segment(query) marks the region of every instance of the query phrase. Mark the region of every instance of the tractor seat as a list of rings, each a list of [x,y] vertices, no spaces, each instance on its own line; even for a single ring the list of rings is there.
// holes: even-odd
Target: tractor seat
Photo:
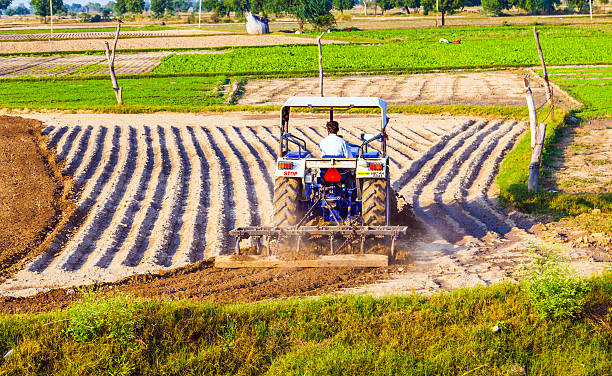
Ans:
[[[375,158],[379,158],[381,153],[377,150],[373,150],[371,151],[367,151],[362,154],[362,158],[368,159]],[[359,154],[360,146],[352,144],[349,143],[349,150],[352,154],[355,159]]]
[[[324,155],[320,158],[331,158],[329,159],[334,158],[332,159],[341,158],[345,158],[344,155]]]
[[[297,159],[302,158],[306,158],[306,157],[311,154],[307,151],[290,151],[283,157],[288,158]]]
[[[380,152],[376,150],[372,150],[374,151],[369,151],[365,152],[362,154],[362,158],[368,159],[375,158],[379,158],[380,156]]]

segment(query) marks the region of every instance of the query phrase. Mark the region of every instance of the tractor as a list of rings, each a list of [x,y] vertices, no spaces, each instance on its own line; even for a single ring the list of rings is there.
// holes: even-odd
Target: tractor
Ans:
[[[237,268],[242,267],[323,267],[340,266],[373,267],[387,266],[389,261],[394,255],[397,237],[407,233],[408,227],[390,225],[392,193],[390,183],[386,127],[389,119],[386,115],[386,101],[375,97],[290,97],[281,108],[278,156],[275,167],[275,176],[273,226],[259,226],[239,227],[229,232],[236,238],[234,255],[217,256],[215,263],[217,267]],[[305,140],[290,132],[289,125],[291,108],[328,113],[330,121],[334,119],[334,112],[363,108],[381,110],[380,132],[376,134],[361,134],[359,144],[348,144],[352,158],[335,155],[314,156],[311,150],[318,150],[320,145],[311,145],[310,149]],[[286,260],[278,257],[277,250],[280,244],[289,244],[292,252],[298,254],[303,250],[304,242],[313,238],[329,238],[326,254],[306,259]],[[242,255],[241,240],[251,238],[255,251],[248,255]],[[369,253],[372,244],[384,243],[388,251],[383,254]]]

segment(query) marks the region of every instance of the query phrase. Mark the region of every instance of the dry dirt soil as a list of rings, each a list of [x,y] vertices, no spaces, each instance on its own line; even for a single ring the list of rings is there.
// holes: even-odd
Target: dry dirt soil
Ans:
[[[41,136],[41,125],[38,121],[5,116],[0,116],[0,281],[38,253],[45,237],[59,221],[62,212],[70,209],[70,201],[63,198],[67,182],[62,179],[61,172],[54,163],[55,153],[40,147],[46,142]]]
[[[308,38],[280,35],[254,35],[236,34],[231,35],[190,36],[176,37],[178,36],[119,39],[116,49],[160,49],[193,48],[220,47],[292,44],[309,44],[316,43],[315,38]],[[41,41],[10,41],[0,42],[0,53],[20,53],[43,52],[76,51],[104,51],[104,39],[77,39],[68,41],[63,40]],[[343,43],[326,40],[321,43]],[[113,41],[109,39],[109,44]]]
[[[155,274],[145,274],[135,275],[113,283],[101,283],[86,287],[90,291],[99,291],[105,293],[128,293],[148,298],[169,297],[175,299],[205,300],[220,303],[251,302],[281,298],[320,295],[326,293],[332,293],[340,289],[375,283],[379,280],[390,278],[397,267],[368,269],[348,268],[302,269],[244,269],[234,270],[213,268],[213,260],[205,260],[184,267]],[[46,291],[30,297],[0,297],[0,313],[12,313],[35,312],[68,307],[74,300],[81,299],[81,290],[68,288]]]
[[[45,121],[48,146],[57,152],[57,158],[64,166],[64,173],[74,179],[74,193],[77,210],[50,241],[50,245],[46,251],[0,287],[5,295],[29,295],[42,289],[117,280],[138,273],[155,272],[184,265],[232,251],[234,242],[226,233],[236,226],[271,224],[273,180],[271,169],[275,162],[278,137],[276,114],[237,113],[216,115],[171,114],[113,115],[46,114],[30,115]],[[410,243],[406,245],[417,261],[433,267],[449,254],[465,249],[465,245],[459,243],[481,238],[490,233],[502,238],[516,228],[525,228],[531,224],[517,214],[508,214],[497,207],[490,193],[497,165],[524,130],[524,124],[512,121],[476,119],[464,117],[394,115],[388,125],[390,165],[393,187],[413,209],[415,216],[430,229],[428,249],[420,259]],[[317,146],[324,133],[322,120],[317,115],[301,114],[292,119],[292,127],[316,155]],[[361,132],[375,133],[380,120],[375,116],[344,115],[339,117],[343,133],[348,140],[355,142]],[[481,284],[506,278],[502,267],[485,265],[493,272],[475,279]],[[453,277],[453,281],[440,283],[450,288],[462,286],[462,279]],[[475,273],[462,267],[461,275]]]
[[[108,74],[108,62],[104,55],[55,55],[51,56],[18,56],[0,57],[0,77],[39,76],[89,75],[94,74]],[[159,52],[116,54],[115,69],[117,74],[136,74],[149,73],[160,64],[162,59],[172,53],[163,51]],[[212,51],[203,50],[182,52],[188,54],[215,54],[223,53],[227,51]],[[81,69],[88,65],[86,71]]]
[[[523,89],[523,72],[511,70],[503,71],[465,72],[400,75],[332,77],[325,78],[324,89],[327,96],[384,96],[390,105],[411,105],[416,104],[435,105],[464,104],[484,106],[525,106],[525,99]],[[257,79],[249,80],[245,87],[245,92],[238,103],[242,105],[266,105],[271,104],[282,105],[289,96],[297,96],[320,95],[318,78],[291,78],[289,79]],[[536,103],[542,103],[545,99],[544,91],[537,81],[533,81],[533,90]]]
[[[48,239],[46,250],[0,286],[0,294],[6,310],[18,310],[29,305],[52,306],[70,294],[70,290],[44,292],[29,299],[21,298],[44,290],[98,283],[110,289],[112,283],[128,277],[128,282],[117,282],[113,288],[145,294],[203,298],[220,301],[247,301],[300,294],[314,294],[343,288],[347,291],[377,294],[413,292],[424,293],[516,279],[515,267],[529,260],[525,250],[546,240],[533,230],[533,219],[498,207],[494,182],[497,166],[526,128],[523,122],[463,117],[392,115],[388,128],[392,186],[401,196],[400,205],[409,205],[421,225],[412,238],[399,242],[400,264],[385,270],[274,270],[220,271],[211,268],[208,258],[233,251],[232,240],[226,233],[235,226],[270,223],[273,183],[271,174],[278,137],[277,114],[234,113],[222,114],[142,114],[138,115],[35,113],[26,116],[44,121],[46,145],[54,150],[66,176],[73,176],[76,210]],[[314,154],[324,132],[321,117],[308,114],[297,114],[290,125],[296,134],[304,138]],[[379,121],[377,117],[345,114],[339,117],[343,135],[352,142],[363,132],[375,133]],[[610,262],[593,257],[592,247],[573,254],[572,261],[585,276],[602,270]],[[159,272],[171,274],[143,277],[133,275]]]
[[[108,72],[108,63],[104,55],[67,55],[63,56],[57,55],[44,57],[36,56],[12,56],[0,58],[0,77],[37,76],[60,76],[74,74],[78,74],[78,69],[88,65],[98,65],[98,70],[88,70],[82,74],[99,74]],[[159,65],[164,57],[170,54],[170,52],[155,52],[151,53],[116,54],[115,67],[117,74],[138,74],[150,72]]]
[[[122,30],[120,35],[125,38],[142,37],[140,38],[157,37],[182,36],[188,36],[214,34],[223,34],[226,32],[207,31],[195,29],[172,29],[168,30]],[[114,38],[115,31],[94,31],[92,32],[65,32],[53,34],[53,39],[65,40],[68,39],[87,39]],[[48,40],[50,37],[50,29],[48,33],[30,33],[0,34],[0,41],[36,40]]]
[[[568,127],[558,147],[562,151],[562,155],[556,159],[554,169],[549,170],[551,174],[546,183],[552,189],[570,193],[612,193],[612,119],[600,119],[588,120],[581,124],[576,124],[572,127]]]

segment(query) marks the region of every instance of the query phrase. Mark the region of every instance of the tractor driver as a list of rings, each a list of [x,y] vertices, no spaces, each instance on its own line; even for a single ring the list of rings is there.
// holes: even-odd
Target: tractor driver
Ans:
[[[322,156],[342,158],[352,158],[352,155],[350,151],[347,143],[342,137],[337,134],[339,130],[339,125],[337,121],[329,120],[326,125],[328,136],[322,139],[320,143],[320,148]]]

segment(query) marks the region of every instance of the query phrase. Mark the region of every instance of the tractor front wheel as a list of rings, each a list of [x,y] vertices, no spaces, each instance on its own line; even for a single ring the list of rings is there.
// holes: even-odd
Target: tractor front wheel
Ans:
[[[299,216],[299,197],[301,189],[301,179],[278,177],[275,181],[274,198],[274,226],[291,226],[296,225],[301,218]]]
[[[382,226],[387,225],[387,192],[388,192],[386,179],[364,179],[362,189],[362,217],[366,226]]]

